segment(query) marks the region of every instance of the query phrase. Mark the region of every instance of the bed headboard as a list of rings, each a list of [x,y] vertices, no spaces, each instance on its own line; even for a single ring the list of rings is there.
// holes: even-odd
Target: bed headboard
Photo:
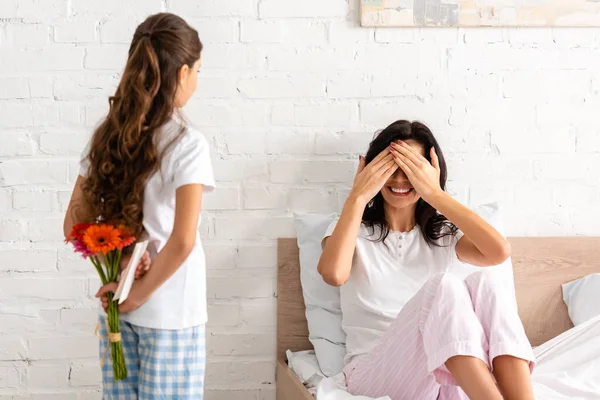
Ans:
[[[561,285],[589,274],[600,272],[600,238],[592,237],[571,237],[551,238],[531,237],[529,238],[510,238],[519,312],[532,345],[537,346],[556,336],[572,327],[562,296]],[[313,348],[308,339],[308,331],[300,278],[299,252],[296,239],[278,239],[278,300],[277,353],[279,358],[285,358],[285,350],[299,351]]]

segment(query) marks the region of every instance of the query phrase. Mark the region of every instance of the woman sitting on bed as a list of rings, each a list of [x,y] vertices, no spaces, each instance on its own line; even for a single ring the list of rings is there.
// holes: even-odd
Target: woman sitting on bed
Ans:
[[[454,262],[462,262],[483,267],[501,264],[510,256],[510,245],[504,237],[480,217],[444,192],[447,175],[446,165],[440,147],[429,129],[419,122],[397,121],[382,131],[370,145],[366,158],[361,157],[353,187],[338,221],[329,228],[324,241],[324,250],[318,268],[327,284],[341,286],[342,325],[347,335],[347,353],[344,370],[349,393],[374,397],[389,395],[392,400],[425,400],[466,398],[486,400],[505,399],[534,399],[531,382],[534,355],[518,315],[514,295],[504,291],[488,272],[477,272],[463,281],[447,272]]]

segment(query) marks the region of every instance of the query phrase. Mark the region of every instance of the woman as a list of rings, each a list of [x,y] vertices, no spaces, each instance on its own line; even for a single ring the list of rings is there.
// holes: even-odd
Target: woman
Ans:
[[[454,262],[462,262],[482,267],[498,265],[510,256],[510,245],[504,237],[480,217],[445,193],[446,166],[440,147],[429,129],[419,122],[397,121],[379,133],[370,145],[366,158],[361,157],[353,187],[338,221],[330,226],[324,240],[324,249],[318,268],[326,283],[341,287],[342,325],[347,335],[347,353],[345,371],[348,389],[351,394],[377,397],[386,395],[395,400],[465,398],[487,400],[504,399],[533,399],[530,374],[534,364],[533,352],[518,316],[515,298],[484,272],[477,272],[463,281],[446,272]]]
[[[108,362],[103,365],[103,400],[128,399],[202,399],[205,367],[205,325],[207,320],[205,258],[198,231],[203,192],[214,187],[214,181],[208,143],[204,137],[177,117],[177,111],[187,103],[196,89],[202,46],[197,32],[177,15],[163,13],[149,16],[134,32],[127,63],[115,95],[109,99],[110,108],[107,116],[100,124],[83,154],[80,171],[65,219],[65,236],[76,222],[117,221],[132,229],[138,238],[143,234],[149,241],[148,249],[152,260],[149,270],[134,283],[128,298],[120,305],[122,345],[128,370],[128,378],[115,383],[111,366]],[[106,292],[114,292],[117,285],[113,283],[102,287],[97,294],[106,310],[108,302]],[[106,318],[104,314],[99,317],[103,335],[100,346],[102,354],[107,345],[105,324]]]

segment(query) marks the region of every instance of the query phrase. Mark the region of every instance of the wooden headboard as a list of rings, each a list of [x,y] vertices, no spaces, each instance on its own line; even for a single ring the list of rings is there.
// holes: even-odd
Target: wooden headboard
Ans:
[[[600,238],[573,237],[551,238],[532,238],[509,238],[512,245],[512,256],[519,313],[532,345],[537,346],[557,336],[572,327],[562,296],[562,284],[592,273],[600,273]],[[278,305],[277,350],[278,358],[283,359],[288,348],[294,351],[312,349],[309,339],[300,276],[299,252],[296,239],[279,239],[278,244]]]

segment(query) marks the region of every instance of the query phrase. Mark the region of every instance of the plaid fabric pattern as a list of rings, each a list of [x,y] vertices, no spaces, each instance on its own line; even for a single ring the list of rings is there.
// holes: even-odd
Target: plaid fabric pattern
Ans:
[[[140,327],[121,320],[122,345],[128,372],[128,378],[122,381],[114,382],[110,350],[102,367],[103,383],[103,400],[203,400],[205,366],[206,343],[205,325],[179,330],[163,330]],[[100,347],[100,357],[104,354],[108,342],[105,318],[100,317],[101,334]]]

